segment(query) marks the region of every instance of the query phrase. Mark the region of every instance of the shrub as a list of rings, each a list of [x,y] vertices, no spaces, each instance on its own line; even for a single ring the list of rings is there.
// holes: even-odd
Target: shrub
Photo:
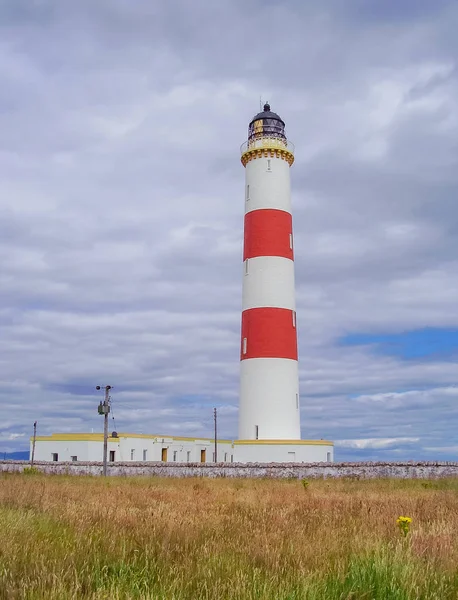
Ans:
[[[36,475],[41,473],[41,472],[38,468],[31,466],[29,467],[25,467],[23,470],[23,474],[26,475]]]

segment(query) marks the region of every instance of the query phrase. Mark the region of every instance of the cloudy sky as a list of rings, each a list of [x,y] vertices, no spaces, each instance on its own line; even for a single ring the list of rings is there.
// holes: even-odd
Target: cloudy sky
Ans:
[[[457,54],[458,4],[452,0],[330,0],[324,3],[304,0],[166,0],[0,0],[0,453],[27,448],[34,419],[40,433],[101,430],[96,385],[113,384],[114,427],[121,431],[212,436],[212,406],[218,406],[221,437],[237,437],[237,421],[244,172],[238,153],[261,95],[286,120],[288,137],[296,144],[296,162],[292,168],[303,437],[336,440],[336,459],[455,459],[458,453],[458,205],[458,95]]]

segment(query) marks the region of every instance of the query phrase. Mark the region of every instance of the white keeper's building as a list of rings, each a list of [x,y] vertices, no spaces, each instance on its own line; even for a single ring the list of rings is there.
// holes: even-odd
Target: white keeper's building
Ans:
[[[113,433],[108,439],[108,462],[149,462],[210,463],[215,462],[215,448],[214,439],[123,433]],[[297,456],[295,447],[298,442],[285,440],[265,443],[244,441],[217,440],[217,461],[222,463],[243,462],[333,462],[333,443],[322,440],[301,441],[304,451],[304,456]],[[56,433],[49,436],[37,436],[34,461],[80,461],[101,462],[103,458],[103,433]],[[32,441],[31,439],[30,453],[32,450]]]

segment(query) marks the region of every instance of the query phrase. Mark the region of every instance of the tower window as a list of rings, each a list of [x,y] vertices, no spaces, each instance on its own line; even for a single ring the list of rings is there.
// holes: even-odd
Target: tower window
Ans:
[[[259,439],[259,426],[257,425],[255,425],[255,438],[256,440]]]
[[[135,458],[135,450],[133,449],[131,449],[131,460],[134,460]]]
[[[248,184],[246,187],[246,199],[247,201],[250,200],[250,187]]]
[[[271,171],[271,159],[267,159],[267,171]]]
[[[296,326],[296,313],[293,309],[292,314],[292,322],[294,329]]]
[[[249,271],[249,267],[248,263],[249,259],[246,259],[245,264],[245,275],[248,275]]]
[[[243,338],[242,349],[242,353],[245,354],[247,353],[247,337]]]
[[[291,249],[293,249],[293,237],[291,232],[289,235],[290,250]]]
[[[297,392],[296,395],[296,409],[299,409],[299,396]]]
[[[147,451],[145,448],[143,451],[143,461],[146,461],[147,459]]]

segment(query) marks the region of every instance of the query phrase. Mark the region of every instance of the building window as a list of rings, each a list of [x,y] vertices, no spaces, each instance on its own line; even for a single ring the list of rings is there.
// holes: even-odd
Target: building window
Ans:
[[[233,463],[233,456],[231,453],[231,461],[229,462]]]
[[[289,239],[290,249],[293,249],[293,236],[291,232],[289,235]]]
[[[227,462],[227,453],[224,453],[224,462]]]
[[[245,354],[247,353],[247,338],[245,338],[247,337],[243,338],[243,342],[242,353]]]
[[[71,460],[72,462],[76,462],[78,460],[77,457],[78,456],[71,456]]]
[[[327,459],[326,457],[327,462],[331,462],[331,452],[327,452]]]
[[[245,264],[245,275],[248,275],[249,271],[249,267],[248,262],[249,259],[246,259]]]
[[[191,451],[187,451],[187,462],[190,462],[191,460]]]
[[[143,451],[143,461],[147,461],[147,451],[145,448]]]
[[[248,184],[246,187],[246,200],[249,201],[250,199],[250,187]]]
[[[267,159],[267,171],[271,171],[271,159]]]
[[[296,325],[296,311],[293,310],[292,313],[292,320],[293,326],[295,329]]]
[[[296,409],[299,409],[299,395],[300,394],[296,393]]]
[[[130,457],[132,461],[135,459],[135,450],[133,449],[131,449]]]
[[[52,461],[57,462],[58,460],[58,453],[52,453]]]
[[[259,426],[257,425],[255,425],[255,438],[256,440],[259,439]]]
[[[111,462],[115,462],[115,452],[114,450],[110,450],[109,455],[109,461]]]
[[[177,451],[173,451],[173,461],[176,462],[177,460],[177,453],[178,455]]]

